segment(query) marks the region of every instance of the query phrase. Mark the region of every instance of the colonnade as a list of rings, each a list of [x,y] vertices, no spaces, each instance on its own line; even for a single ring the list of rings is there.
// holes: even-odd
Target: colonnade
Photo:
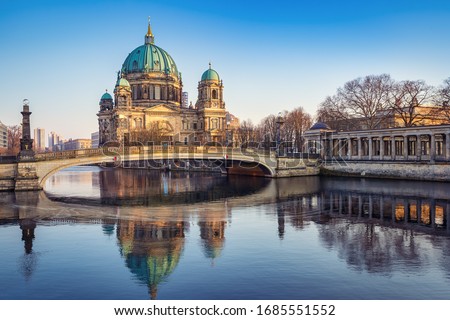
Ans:
[[[442,125],[438,126],[430,126],[403,128],[395,128],[371,130],[357,131],[337,132],[330,130],[322,130],[319,132],[310,131],[305,134],[305,137],[308,141],[308,148],[307,152],[311,152],[311,145],[316,153],[320,153],[324,159],[335,158],[341,158],[345,160],[378,160],[382,161],[387,160],[412,161],[450,161],[450,125]]]

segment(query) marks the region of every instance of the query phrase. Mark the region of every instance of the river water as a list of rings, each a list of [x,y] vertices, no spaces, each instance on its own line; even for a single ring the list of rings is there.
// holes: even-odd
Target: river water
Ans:
[[[66,169],[49,178],[42,192],[0,193],[0,299],[450,299],[450,184],[392,180],[315,177],[302,177],[273,180],[264,178],[193,172],[166,172],[86,166]]]

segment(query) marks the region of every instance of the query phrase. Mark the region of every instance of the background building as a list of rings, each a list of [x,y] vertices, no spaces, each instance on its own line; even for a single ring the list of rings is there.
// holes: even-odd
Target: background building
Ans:
[[[45,151],[45,129],[41,128],[38,128],[34,129],[34,149],[39,152],[41,152]]]
[[[187,108],[189,107],[189,103],[188,92],[182,92],[182,108]]]
[[[118,75],[113,98],[108,92],[104,93],[100,100],[100,110],[97,115],[99,124],[99,144],[101,145],[109,141],[116,141],[126,144],[137,142],[146,143],[152,141],[156,143],[187,144],[212,142],[217,143],[224,143],[226,139],[226,114],[225,103],[223,99],[223,84],[217,72],[210,67],[202,75],[198,85],[198,98],[195,106],[184,107],[181,75],[172,57],[164,50],[154,44],[154,38],[149,24],[144,44],[133,50],[126,58]]]
[[[52,151],[61,151],[61,144],[63,141],[62,137],[56,133],[52,131],[48,136],[48,149]]]
[[[0,148],[4,148],[7,149],[8,147],[8,129],[6,125],[4,125],[0,120]]]
[[[91,139],[69,139],[68,141],[64,142],[63,146],[63,150],[73,150],[86,149],[90,149],[92,144],[92,143]]]
[[[97,131],[98,132],[91,133],[91,139],[92,143],[91,148],[98,148],[99,146],[99,132]]]

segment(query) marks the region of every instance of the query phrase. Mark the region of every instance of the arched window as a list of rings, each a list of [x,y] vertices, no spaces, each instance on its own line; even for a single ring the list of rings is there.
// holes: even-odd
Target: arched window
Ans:
[[[217,94],[217,90],[214,89],[212,92],[212,99],[217,99],[218,98]]]
[[[138,67],[138,62],[135,60],[134,60],[132,65],[132,69],[133,71],[137,71]]]
[[[219,119],[215,118],[211,120],[211,129],[217,129],[218,127],[218,120]]]

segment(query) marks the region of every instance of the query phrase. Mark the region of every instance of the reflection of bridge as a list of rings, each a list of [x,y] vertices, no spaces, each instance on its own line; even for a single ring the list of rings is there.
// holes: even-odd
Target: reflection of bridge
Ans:
[[[14,163],[0,164],[0,190],[41,190],[47,178],[59,170],[77,165],[106,164],[117,166],[132,162],[141,163],[146,163],[145,168],[153,167],[150,163],[160,162],[173,163],[177,161],[183,161],[188,164],[183,166],[184,170],[197,169],[188,163],[208,162],[208,166],[202,167],[210,169],[215,168],[225,174],[240,174],[275,178],[282,177],[313,175],[318,174],[318,168],[313,165],[307,165],[301,158],[277,157],[274,152],[263,152],[250,149],[230,148],[210,146],[199,147],[193,146],[165,146],[139,147],[105,147],[98,149],[73,150],[67,151],[37,154],[31,161],[19,161]]]

